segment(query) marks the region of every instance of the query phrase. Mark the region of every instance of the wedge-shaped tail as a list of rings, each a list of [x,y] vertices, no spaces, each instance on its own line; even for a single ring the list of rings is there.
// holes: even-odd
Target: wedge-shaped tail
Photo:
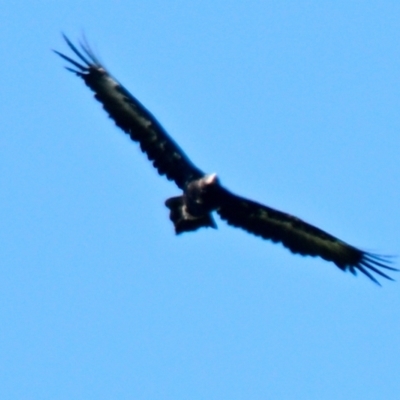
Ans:
[[[170,219],[174,225],[176,234],[180,234],[184,232],[194,231],[200,228],[205,227],[217,228],[216,224],[211,214],[207,213],[198,217],[193,216],[187,211],[184,199],[184,196],[176,196],[178,197],[173,197],[166,200],[165,204],[170,210]]]

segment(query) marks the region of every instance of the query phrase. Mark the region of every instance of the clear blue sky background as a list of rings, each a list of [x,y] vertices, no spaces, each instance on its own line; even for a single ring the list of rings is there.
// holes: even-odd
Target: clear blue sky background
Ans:
[[[177,399],[323,399],[400,399],[400,283],[384,281],[381,289],[362,276],[354,277],[319,259],[302,258],[218,221],[219,228],[175,237],[163,200],[179,193],[175,185],[158,176],[137,146],[114,126],[82,82],[62,68],[65,63],[50,52],[52,48],[69,52],[59,33],[63,31],[76,41],[84,33],[109,70],[152,111],[198,166],[209,172],[218,172],[222,182],[234,191],[300,217],[357,246],[385,254],[400,254],[400,1],[235,1],[231,0],[155,1],[0,1],[1,102],[0,177],[0,399],[131,399],[140,400]]]

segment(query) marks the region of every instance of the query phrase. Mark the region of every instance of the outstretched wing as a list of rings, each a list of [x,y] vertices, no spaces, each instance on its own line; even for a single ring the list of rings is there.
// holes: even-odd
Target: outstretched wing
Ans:
[[[281,243],[292,252],[307,256],[318,256],[334,263],[343,271],[348,270],[355,275],[357,270],[363,273],[376,283],[380,284],[371,273],[373,272],[390,280],[394,280],[384,273],[382,269],[397,271],[397,269],[388,266],[385,258],[362,251],[311,225],[294,216],[281,212],[255,202],[235,195],[222,187],[219,193],[219,207],[217,211],[221,218],[233,226],[241,228],[251,233],[266,239]]]
[[[87,45],[83,44],[80,52],[64,34],[67,44],[79,59],[79,62],[57,51],[54,51],[65,60],[72,64],[74,68],[66,67],[83,79],[87,86],[95,93],[95,97],[103,106],[115,123],[135,141],[139,142],[141,150],[145,153],[160,175],[165,175],[169,180],[173,180],[183,190],[187,182],[200,178],[205,175],[188,158],[182,150],[166,132],[161,125],[151,113],[117,81],[113,78],[101,64]]]

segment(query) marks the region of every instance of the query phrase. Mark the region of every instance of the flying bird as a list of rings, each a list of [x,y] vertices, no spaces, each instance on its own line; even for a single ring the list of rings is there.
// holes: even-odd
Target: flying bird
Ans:
[[[54,52],[70,63],[67,69],[81,78],[94,93],[94,97],[99,101],[116,125],[129,135],[132,140],[139,143],[141,149],[147,156],[160,175],[164,175],[175,183],[182,192],[180,196],[173,197],[166,200],[165,204],[170,211],[170,220],[173,222],[176,234],[196,230],[203,227],[217,228],[212,214],[215,212],[230,225],[237,227],[262,238],[277,243],[281,243],[292,252],[305,256],[318,256],[333,263],[343,271],[349,271],[355,275],[359,271],[378,284],[380,284],[373,274],[392,280],[385,270],[398,271],[389,265],[386,257],[363,251],[296,217],[234,194],[223,186],[216,174],[206,174],[196,166],[192,162],[179,146],[169,135],[153,115],[108,72],[99,61],[86,43],[80,45],[80,50],[64,34],[64,39],[77,58],[76,60],[57,51]]]

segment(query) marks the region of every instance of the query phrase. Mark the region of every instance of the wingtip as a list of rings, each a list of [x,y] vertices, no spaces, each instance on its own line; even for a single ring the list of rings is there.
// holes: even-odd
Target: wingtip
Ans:
[[[82,65],[77,62],[71,58],[56,50],[53,50],[55,54],[56,54],[66,61],[70,63],[80,70],[81,71],[88,71],[88,67]],[[75,72],[74,70],[73,72]]]
[[[395,279],[383,272],[381,269],[389,270],[395,272],[399,271],[399,269],[389,266],[392,261],[390,256],[384,256],[376,254],[370,253],[363,253],[360,261],[356,267],[359,271],[363,273],[375,283],[380,286],[382,286],[378,280],[373,276],[371,272],[373,272],[378,275],[386,279],[391,281],[395,281]]]
[[[63,32],[61,34],[63,38],[66,42],[67,44],[70,48],[76,55],[78,57],[86,64],[89,66],[93,63],[85,57],[78,49]],[[85,49],[86,48],[82,47],[85,52],[86,53]]]

